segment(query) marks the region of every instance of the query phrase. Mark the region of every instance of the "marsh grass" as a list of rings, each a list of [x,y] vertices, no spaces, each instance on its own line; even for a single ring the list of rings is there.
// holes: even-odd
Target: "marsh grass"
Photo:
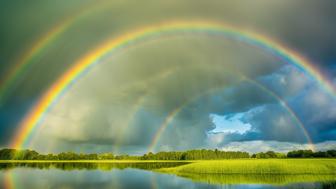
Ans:
[[[237,160],[201,161],[175,167],[158,169],[157,171],[170,174],[174,174],[178,176],[188,178],[194,181],[216,184],[273,184],[280,185],[292,183],[309,182],[325,182],[336,181],[336,159],[248,159],[250,160],[242,159]]]
[[[212,174],[332,174],[336,175],[336,159],[247,159],[249,160],[241,159],[233,160],[200,161],[193,163],[176,167],[170,168],[164,168],[159,170],[165,172],[183,173]]]

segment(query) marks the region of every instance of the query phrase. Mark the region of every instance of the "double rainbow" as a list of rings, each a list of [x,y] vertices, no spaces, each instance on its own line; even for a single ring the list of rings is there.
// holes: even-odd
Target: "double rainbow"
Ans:
[[[54,42],[75,23],[81,19],[102,8],[107,7],[105,3],[93,3],[95,4],[90,3],[82,7],[71,15],[67,17],[53,27],[48,31],[41,37],[22,55],[20,57],[17,61],[0,80],[0,104],[4,102],[8,96],[11,91],[13,87],[22,75],[27,72],[32,65],[36,63],[35,59],[42,54],[43,51],[48,48],[48,46]]]
[[[279,57],[283,60],[294,65],[307,74],[311,76],[317,82],[328,92],[335,97],[335,90],[331,82],[326,78],[307,60],[302,56],[278,42],[263,35],[247,31],[220,23],[205,21],[175,21],[173,22],[167,22],[142,28],[122,35],[114,39],[109,40],[97,48],[80,59],[57,80],[42,96],[36,104],[25,117],[20,124],[20,126],[12,142],[12,147],[17,148],[22,148],[30,137],[35,129],[43,119],[44,116],[48,111],[57,101],[71,86],[74,83],[93,66],[99,63],[99,61],[107,55],[121,49],[128,47],[137,42],[155,37],[159,37],[166,34],[185,33],[201,33],[217,35],[223,35],[226,37],[245,42],[254,46],[262,49],[274,55]]]

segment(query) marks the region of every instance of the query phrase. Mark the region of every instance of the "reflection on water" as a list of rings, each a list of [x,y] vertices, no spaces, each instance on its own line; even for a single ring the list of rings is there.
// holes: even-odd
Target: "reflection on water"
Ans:
[[[48,169],[55,168],[65,170],[83,170],[81,169],[89,170],[93,170],[97,169],[102,170],[123,169],[128,168],[134,168],[148,170],[152,170],[156,169],[174,167],[187,164],[190,162],[130,162],[108,163],[91,163],[89,162],[85,163],[86,162],[75,163],[69,162],[65,163],[55,162],[51,162],[49,163],[0,163],[0,170],[4,170],[9,169],[21,167],[33,168],[42,169]]]
[[[83,189],[104,188],[116,188],[120,189],[135,188],[149,188],[156,189],[167,188],[171,189],[178,188],[192,188],[203,189],[207,188],[211,189],[224,188],[236,189],[249,188],[257,189],[276,188],[318,188],[322,189],[331,188],[336,188],[336,180],[335,175],[297,175],[293,176],[283,175],[197,175],[192,174],[175,176],[177,175],[159,173],[150,170],[183,165],[185,162],[169,162],[143,163],[138,163],[46,163],[38,163],[0,164],[0,188],[3,188],[7,183],[8,188],[32,188],[36,189],[43,188],[62,188],[66,189],[79,188]]]

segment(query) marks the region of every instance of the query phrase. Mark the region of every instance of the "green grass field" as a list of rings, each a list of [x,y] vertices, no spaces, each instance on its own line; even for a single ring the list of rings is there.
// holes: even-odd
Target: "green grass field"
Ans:
[[[282,185],[291,183],[310,182],[336,182],[336,159],[247,159],[249,160],[239,159],[238,160],[200,161],[176,167],[159,169],[158,171],[164,173],[172,174],[190,179],[194,181],[216,184],[271,184]]]
[[[336,159],[238,159],[236,160],[224,160],[202,161],[197,161],[193,163],[176,167],[159,170],[164,172],[179,173],[186,173],[209,174],[336,174]]]

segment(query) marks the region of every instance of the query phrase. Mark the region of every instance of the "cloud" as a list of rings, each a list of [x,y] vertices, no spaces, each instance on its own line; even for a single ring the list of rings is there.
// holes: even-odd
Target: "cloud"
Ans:
[[[279,152],[286,153],[289,151],[306,149],[310,149],[310,145],[308,144],[294,143],[289,142],[269,141],[256,140],[254,141],[236,142],[232,142],[218,148],[225,151],[245,151],[251,153],[263,152],[270,151],[274,151]],[[321,151],[332,150],[336,148],[336,141],[325,141],[327,142],[318,143],[314,145],[316,149],[316,151]]]
[[[308,74],[301,71],[296,67],[292,65],[285,65],[279,69],[275,72],[274,73],[259,77],[258,80],[265,85],[279,96],[283,98],[286,98],[297,95],[299,93],[303,90],[312,82],[312,78]]]
[[[241,121],[246,124],[250,125],[250,129],[246,130],[244,133],[234,132],[227,132],[209,133],[208,137],[209,137],[208,141],[210,146],[217,146],[225,145],[233,141],[240,141],[263,140],[275,140],[280,141],[301,142],[307,142],[308,140],[305,135],[303,130],[293,117],[281,105],[275,104],[269,105],[263,105],[263,106],[254,108],[246,112],[242,112]]]
[[[313,123],[316,122],[332,120],[336,120],[336,104],[335,97],[331,96],[329,95],[331,94],[326,94],[321,87],[322,86],[314,86],[305,93],[307,94],[303,97],[302,102],[303,106],[306,108],[310,107],[313,108],[314,113],[309,119],[309,122]],[[306,109],[306,113],[308,113],[310,109]],[[323,111],[314,111],[314,110],[318,109]],[[296,100],[299,101],[299,99]]]
[[[261,92],[253,94],[249,87],[254,86],[246,82],[245,87],[252,93],[244,93],[237,85],[234,89],[238,95],[236,103],[234,107],[243,107],[240,105],[244,104],[240,95],[249,95],[250,100],[248,100],[250,106],[245,106],[248,110],[238,108],[236,112],[232,113],[224,112],[218,113],[224,117],[235,115],[242,115],[240,120],[247,124],[251,125],[250,129],[243,133],[230,133],[226,132],[210,133],[208,136],[208,142],[210,146],[218,146],[235,141],[268,140],[286,141],[290,142],[303,143],[312,140],[315,142],[322,142],[328,140],[333,140],[335,131],[334,124],[336,120],[335,114],[336,100],[325,91],[322,86],[318,85],[315,81],[298,71],[298,69],[292,66],[285,66],[270,74],[258,77],[259,82],[271,90],[278,97],[265,93],[271,96],[272,100],[266,100],[268,97],[262,96],[261,101],[256,104],[253,96],[258,96]],[[278,101],[279,97],[283,101]],[[308,138],[305,132],[308,132]]]

